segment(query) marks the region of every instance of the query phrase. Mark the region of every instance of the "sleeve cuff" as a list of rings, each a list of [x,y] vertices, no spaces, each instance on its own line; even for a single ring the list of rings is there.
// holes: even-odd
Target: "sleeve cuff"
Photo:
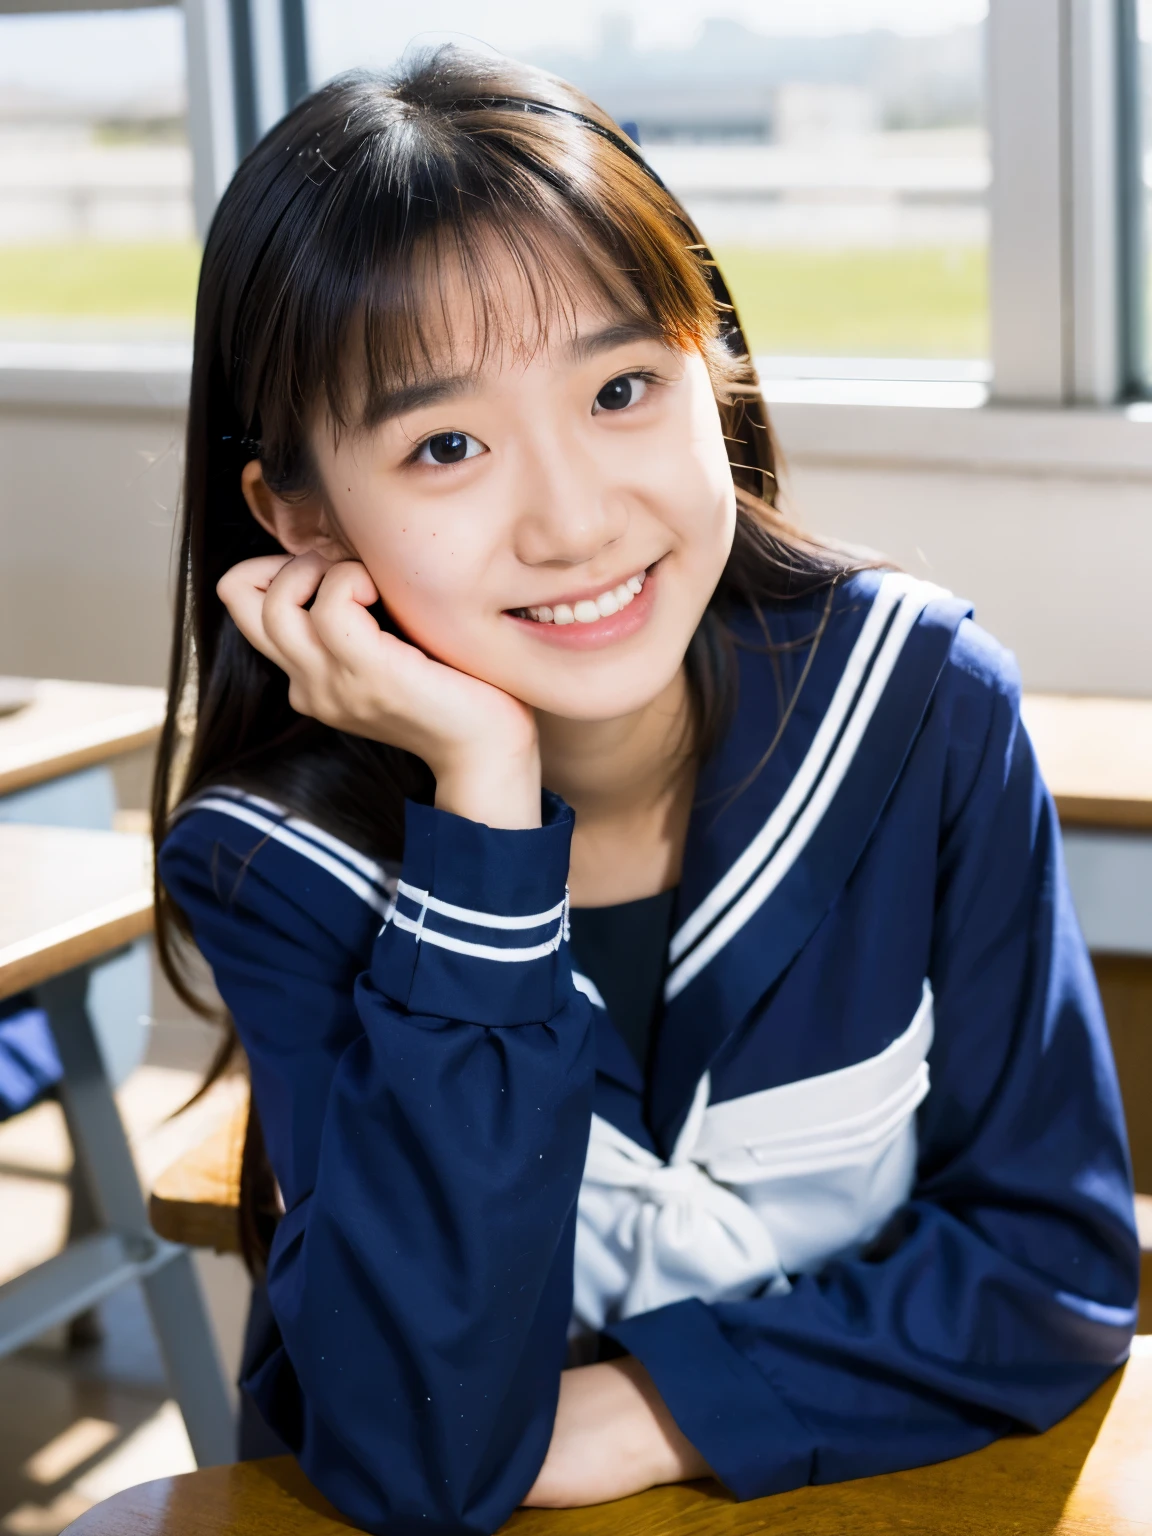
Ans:
[[[559,798],[545,791],[541,828],[524,830],[495,829],[431,807],[407,802],[404,861],[394,907],[376,941],[371,968],[372,983],[411,1012],[486,1025],[515,1025],[549,1020],[570,994],[567,887],[573,813]]]
[[[699,1300],[688,1300],[646,1312],[607,1327],[604,1332],[644,1365],[682,1432],[703,1456],[718,1479],[740,1500],[762,1497],[809,1484],[815,1453],[811,1438],[757,1368],[726,1339],[711,1309]]]

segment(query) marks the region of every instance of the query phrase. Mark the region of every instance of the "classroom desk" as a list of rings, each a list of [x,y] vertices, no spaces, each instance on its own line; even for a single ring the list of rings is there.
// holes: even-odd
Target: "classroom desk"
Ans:
[[[0,1000],[33,988],[37,1002],[47,1010],[64,1073],[59,1091],[72,1143],[97,1213],[98,1227],[32,1270],[0,1286],[0,1356],[15,1350],[52,1326],[84,1311],[127,1282],[140,1281],[197,1460],[202,1465],[227,1461],[234,1453],[232,1418],[226,1384],[187,1249],[161,1240],[149,1229],[145,1203],[87,1006],[89,968],[96,962],[152,929],[150,841],[142,836],[108,831],[13,824],[0,826]]]
[[[165,717],[165,691],[157,688],[0,677],[0,796],[87,768],[156,741]]]
[[[662,1488],[608,1505],[565,1511],[518,1510],[503,1529],[505,1536],[834,1536],[1149,1536],[1152,1531],[1152,1338],[1136,1339],[1132,1359],[1076,1411],[1042,1436],[1011,1436],[967,1457],[933,1466],[859,1481],[801,1489],[762,1500],[735,1504],[710,1481]],[[290,1458],[276,1458],[153,1481],[131,1488],[92,1509],[68,1526],[64,1536],[278,1536],[347,1536],[352,1528],[312,1489]]]
[[[1032,693],[1023,697],[1022,714],[1042,770],[1055,799],[1064,827],[1146,832],[1152,829],[1152,700]]]

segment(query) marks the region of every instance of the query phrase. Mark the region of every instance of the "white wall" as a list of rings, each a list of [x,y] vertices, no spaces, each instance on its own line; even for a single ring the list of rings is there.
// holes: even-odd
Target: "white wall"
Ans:
[[[35,408],[0,407],[0,673],[153,684],[165,681],[169,640],[170,589],[169,570],[183,421],[178,413]]]
[[[878,469],[794,460],[791,465],[792,502],[802,523],[815,530],[879,550],[914,575],[924,576],[974,602],[976,619],[1015,651],[1028,689],[1152,696],[1152,485],[1146,483],[927,470],[914,468]]]
[[[1090,454],[1068,447],[1083,425],[1048,416],[1040,442],[1036,417],[1000,415],[983,426],[974,411],[953,413],[969,437],[941,449],[942,467],[932,467],[929,439],[942,430],[934,412],[907,412],[896,440],[883,411],[849,419],[824,408],[791,406],[774,412],[788,460],[790,500],[807,526],[856,544],[868,545],[974,601],[978,619],[1016,650],[1029,688],[1152,696],[1152,463],[1143,468],[1145,425]],[[148,683],[163,682],[169,641],[170,559],[182,425],[178,411],[35,406],[0,406],[0,672]],[[1000,433],[995,451],[974,444],[973,433]],[[1033,445],[1013,468],[1014,446],[1028,436]],[[1125,447],[1134,431],[1141,438],[1138,451]]]

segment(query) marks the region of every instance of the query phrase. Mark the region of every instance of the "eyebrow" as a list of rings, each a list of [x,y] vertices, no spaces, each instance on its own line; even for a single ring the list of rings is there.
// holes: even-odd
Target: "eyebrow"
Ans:
[[[575,336],[568,344],[566,349],[569,356],[575,362],[587,361],[607,351],[638,341],[663,341],[663,330],[655,321],[646,319],[630,319],[615,323],[595,332]]]
[[[475,371],[429,378],[387,390],[372,401],[364,417],[363,426],[370,430],[407,413],[463,394],[476,387],[478,376]],[[664,333],[655,321],[636,319],[617,322],[597,331],[575,336],[568,342],[565,351],[570,360],[577,363],[586,362],[606,352],[636,341],[662,341]]]

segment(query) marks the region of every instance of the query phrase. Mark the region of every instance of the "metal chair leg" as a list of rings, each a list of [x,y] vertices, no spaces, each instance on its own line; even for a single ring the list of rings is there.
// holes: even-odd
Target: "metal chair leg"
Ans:
[[[102,1226],[122,1238],[137,1267],[135,1277],[141,1279],[164,1360],[199,1466],[228,1462],[234,1459],[235,1424],[215,1341],[188,1250],[163,1242],[149,1229],[143,1194],[86,1007],[87,973],[83,966],[36,989],[48,1012],[65,1074],[60,1089],[81,1175],[92,1194]]]

